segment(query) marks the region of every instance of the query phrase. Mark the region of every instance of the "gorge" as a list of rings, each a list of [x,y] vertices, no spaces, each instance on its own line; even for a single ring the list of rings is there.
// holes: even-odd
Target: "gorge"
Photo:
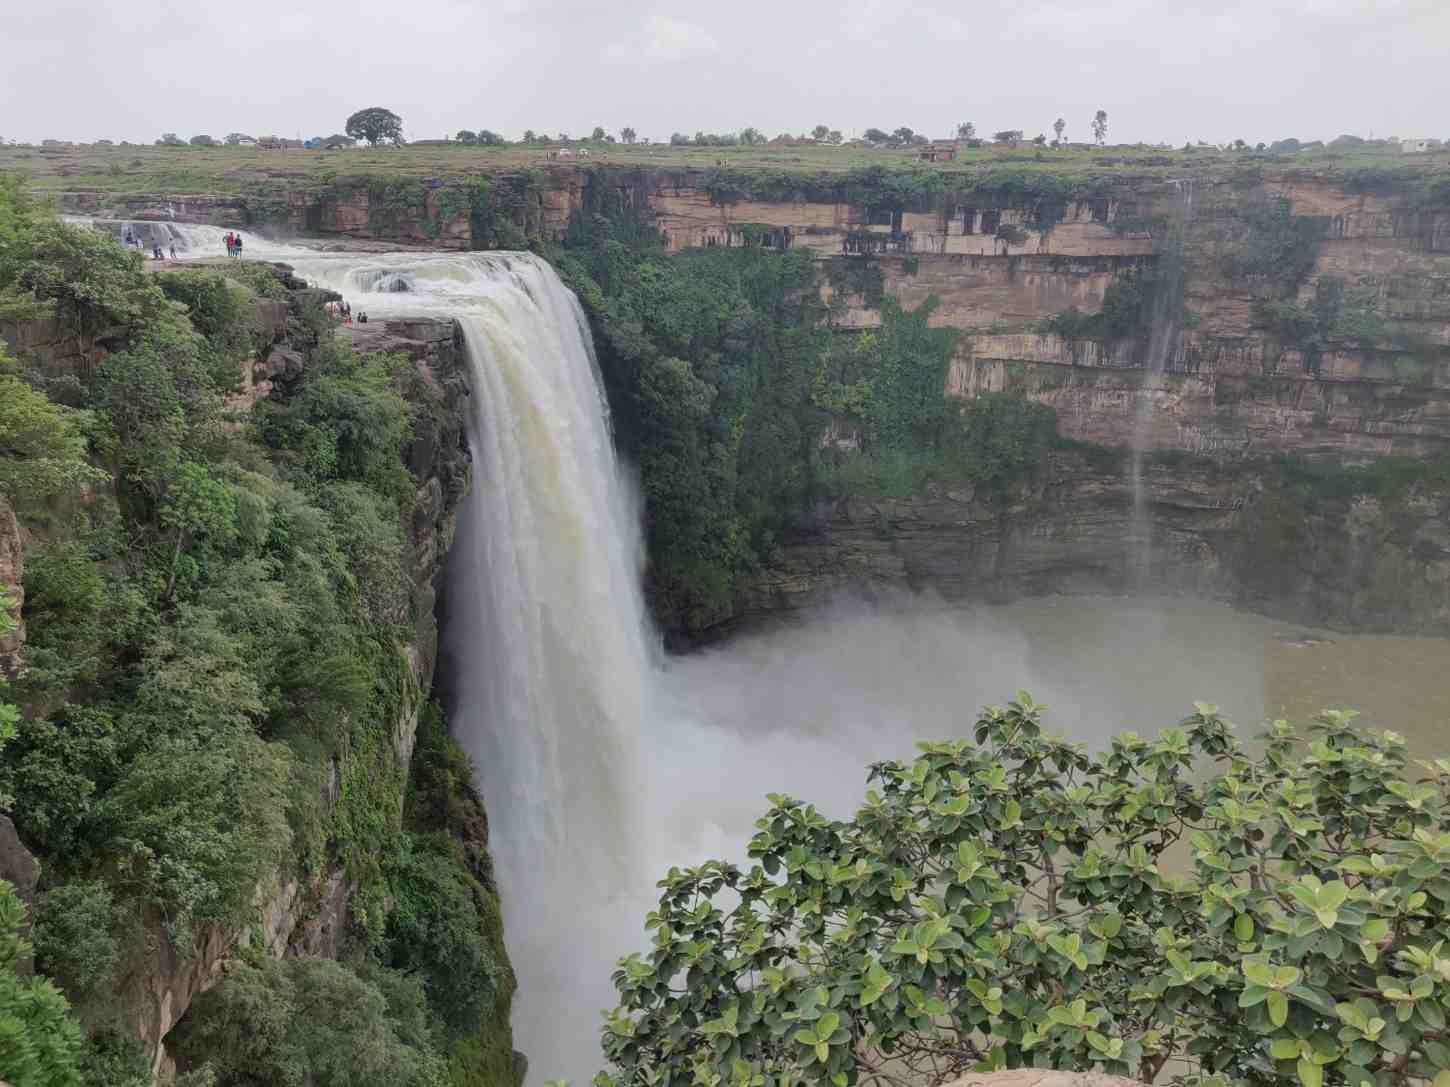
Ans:
[[[863,200],[825,200],[806,183],[708,170],[672,182],[641,170],[571,170],[492,182],[491,196],[453,206],[448,185],[418,186],[380,214],[371,185],[273,197],[270,225],[448,250],[344,252],[247,233],[246,253],[371,316],[344,332],[358,348],[410,355],[432,409],[419,414],[412,500],[412,678],[393,752],[405,775],[431,672],[434,579],[444,600],[439,685],[452,731],[477,766],[518,992],[512,1025],[533,1077],[587,1078],[597,1065],[597,1010],[613,1003],[610,965],[639,944],[653,879],[670,866],[740,852],[764,791],[799,791],[841,817],[860,799],[861,768],[927,737],[961,734],[977,708],[1022,687],[1071,713],[1058,723],[1092,746],[1125,726],[1151,732],[1208,698],[1244,725],[1321,700],[1351,701],[1435,755],[1447,709],[1438,677],[1450,626],[1450,468],[1445,460],[1450,381],[1450,213],[1444,191],[1409,180],[1235,178],[1194,188],[1194,214],[1178,213],[1185,189],[1162,178],[1125,182],[1111,195],[1072,200],[1045,186],[961,197],[911,191],[912,176],[878,178]],[[66,210],[141,224],[159,207],[191,257],[257,209],[245,200],[70,193]],[[247,374],[247,396],[266,412],[314,362],[279,341]],[[36,321],[0,326],[24,367],[43,372],[66,337]],[[311,916],[263,941],[277,955],[337,953],[337,930]],[[354,921],[375,905],[342,865],[302,888]],[[141,1028],[157,1062],[183,996],[170,988],[165,1023]],[[465,252],[510,228],[539,252]],[[1400,666],[1399,702],[1370,684]],[[908,190],[892,206],[876,202],[893,182]],[[207,968],[233,957],[225,933]],[[472,469],[458,456],[466,429]]]

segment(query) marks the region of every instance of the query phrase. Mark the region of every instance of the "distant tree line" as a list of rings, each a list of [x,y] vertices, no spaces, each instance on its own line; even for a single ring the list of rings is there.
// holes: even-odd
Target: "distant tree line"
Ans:
[[[489,129],[461,129],[447,141],[472,146],[542,145],[580,143],[633,145],[652,142],[627,125],[614,134],[596,125],[588,136],[575,137],[564,130],[552,135],[542,130],[527,129],[517,142]],[[750,147],[772,142],[841,145],[847,142],[841,130],[821,123],[804,135],[779,134],[772,140],[754,126],[726,132],[673,132],[667,142],[675,147]],[[344,134],[309,139],[302,146],[324,148],[350,146],[365,139],[371,145],[403,142],[401,118],[390,110],[374,107],[356,112],[347,121]],[[1397,145],[1397,140],[1368,140],[1346,133],[1327,143],[1289,138],[1253,145],[1240,138],[1220,144],[1201,141],[1187,141],[1181,150],[1287,153],[1324,148],[1339,150]],[[1014,148],[1025,143],[1054,148],[1068,147],[1066,118],[1060,116],[1051,123],[1052,138],[1041,132],[1029,140],[1022,128],[993,131],[991,141]],[[876,148],[899,149],[929,144],[929,137],[906,125],[889,131],[875,127],[866,128],[857,142]],[[211,147],[258,142],[241,133],[232,132],[221,141],[202,133],[185,140],[170,131],[154,142],[161,147]],[[1088,122],[1094,146],[1107,145],[1109,119],[1107,110],[1099,108]],[[961,121],[955,127],[955,138],[969,147],[983,146],[974,121]]]

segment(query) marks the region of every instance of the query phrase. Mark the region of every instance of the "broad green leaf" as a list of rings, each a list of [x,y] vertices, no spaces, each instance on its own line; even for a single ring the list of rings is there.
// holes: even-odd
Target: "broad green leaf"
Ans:
[[[1272,1042],[1270,1047],[1271,1055],[1276,1059],[1284,1060],[1297,1058],[1300,1054],[1299,1042],[1295,1039],[1289,1038],[1275,1038]]]
[[[1277,991],[1270,991],[1267,996],[1267,1008],[1270,1020],[1275,1027],[1282,1027],[1287,1020],[1288,1008],[1288,1000],[1284,993]]]
[[[1302,1057],[1297,1061],[1296,1070],[1302,1087],[1322,1087],[1323,1075],[1321,1066],[1306,1058]]]

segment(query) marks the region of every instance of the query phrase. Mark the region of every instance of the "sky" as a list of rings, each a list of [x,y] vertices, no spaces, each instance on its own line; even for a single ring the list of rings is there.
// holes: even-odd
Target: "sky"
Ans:
[[[734,0],[730,3],[555,0],[49,0],[0,15],[6,42],[0,73],[0,139],[151,142],[162,133],[309,136],[338,132],[351,111],[380,104],[401,115],[408,139],[439,138],[460,128],[586,134],[597,125],[662,140],[675,131],[805,132],[820,123],[852,135],[874,126],[944,136],[969,119],[981,133],[1009,127],[1050,134],[1054,118],[1065,118],[1067,139],[1087,139],[1094,111],[1108,111],[1110,143],[1333,138],[1336,134],[1450,137],[1450,0],[917,0]]]

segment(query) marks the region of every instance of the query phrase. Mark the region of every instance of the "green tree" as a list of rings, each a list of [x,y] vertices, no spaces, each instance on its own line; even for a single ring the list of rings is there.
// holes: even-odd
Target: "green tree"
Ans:
[[[976,131],[974,123],[967,121],[957,124],[957,137],[962,140],[971,140],[975,138]]]
[[[635,143],[638,137],[636,131],[631,127],[627,126],[620,130],[620,139],[626,144],[631,145]]]
[[[1101,145],[1105,142],[1107,132],[1108,116],[1105,110],[1099,109],[1094,116],[1092,123],[1092,130],[1095,142]]]
[[[938,1082],[967,1071],[1029,1066],[1097,1070],[1152,1081],[1171,1060],[1186,1062],[1191,1073],[1262,1086],[1429,1082],[1450,1068],[1445,1009],[1450,999],[1450,834],[1444,829],[1450,760],[1411,764],[1399,735],[1356,731],[1351,712],[1325,711],[1306,741],[1275,720],[1253,753],[1241,748],[1213,705],[1206,705],[1151,740],[1126,732],[1096,755],[1042,733],[1042,708],[1020,692],[1013,703],[981,713],[969,739],[923,744],[915,761],[875,764],[865,801],[852,821],[831,821],[810,804],[775,795],[749,846],[750,869],[717,860],[665,874],[659,907],[646,918],[654,947],[622,959],[614,980],[621,998],[603,1033],[609,1087],[660,1082],[754,1083],[781,1077],[825,1084]]]
[[[427,1028],[422,989],[417,981],[372,968],[357,973],[333,961],[316,959],[263,960],[259,966],[237,963],[217,986],[197,999],[177,1034],[175,1050],[188,1067],[210,1064],[220,1087],[270,1087],[274,1084],[293,1083],[324,1087],[433,1087],[441,1081],[442,1064]]]
[[[817,125],[812,131],[812,137],[818,142],[826,142],[831,131],[827,125]]]
[[[71,1018],[65,996],[47,979],[39,977],[22,978],[17,971],[20,963],[31,955],[31,944],[21,935],[25,920],[25,907],[9,882],[0,879],[0,1080],[15,1087],[80,1087],[82,1081],[77,1067],[83,1042],[78,1024]]]
[[[14,504],[40,501],[103,477],[88,464],[83,429],[87,415],[58,405],[21,379],[0,341],[0,495]]]
[[[868,143],[877,144],[885,144],[891,141],[891,135],[883,130],[875,127],[864,130],[863,137]]]
[[[1063,142],[1063,135],[1066,125],[1065,119],[1060,117],[1054,121],[1052,126],[1055,134],[1055,139],[1057,143]]]
[[[478,133],[477,142],[482,145],[487,146],[503,146],[508,142],[502,135],[487,129],[481,129]]]
[[[179,138],[175,132],[170,133],[164,133],[161,138],[154,142],[159,146],[182,147],[186,146],[186,142]]]
[[[188,142],[191,146],[202,147],[210,147],[217,146],[218,142],[213,137],[203,134],[192,136]]]
[[[595,142],[604,142],[606,138],[607,134],[605,130],[602,126],[596,126],[591,133],[590,139]]]
[[[402,122],[400,117],[391,111],[381,107],[372,107],[355,112],[347,119],[344,129],[347,135],[356,139],[366,139],[370,145],[375,146],[383,142],[391,142],[397,144],[402,142]]]
[[[464,129],[458,131],[455,137],[456,142],[467,144],[474,144],[478,142],[477,133],[471,130]]]
[[[233,146],[238,145],[244,141],[251,141],[253,138],[246,134],[238,132],[234,132],[229,134],[225,137],[224,142],[228,146]]]

